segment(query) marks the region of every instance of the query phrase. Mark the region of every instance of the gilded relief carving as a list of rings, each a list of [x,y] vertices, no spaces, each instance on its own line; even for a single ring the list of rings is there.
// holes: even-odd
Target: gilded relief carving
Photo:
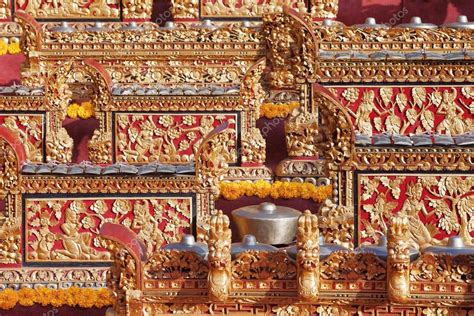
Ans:
[[[119,18],[120,16],[120,12],[119,8],[120,2],[115,0],[105,1],[107,0],[77,1],[65,1],[57,0],[53,1],[39,0],[15,0],[15,6],[16,10],[23,10],[36,18],[46,19],[69,18]]]
[[[236,259],[232,261],[233,268],[232,269],[232,276],[236,279],[244,279],[265,280],[271,278],[277,280],[288,279],[292,279],[296,276],[297,270],[296,265],[286,253],[282,252],[271,252],[251,251],[247,251],[238,255]]]
[[[265,14],[280,13],[284,5],[303,13],[307,11],[307,8],[305,2],[301,0],[281,0],[271,1],[267,0],[263,1],[250,0],[242,2],[217,0],[203,0],[201,3],[201,15],[207,17],[230,17],[234,18],[241,17],[260,17]]]
[[[43,158],[42,142],[43,140],[43,115],[30,115],[32,114],[22,115],[10,114],[8,115],[0,115],[0,125],[6,127],[23,145],[27,159],[32,162],[42,162]]]
[[[474,186],[473,177],[468,175],[429,175],[407,176],[403,175],[359,176],[360,185],[359,226],[360,231],[359,236],[363,242],[377,240],[380,235],[387,233],[387,221],[395,214],[406,215],[409,220],[409,233],[411,247],[422,247],[444,243],[448,236],[455,234],[461,236],[467,245],[472,245],[474,241],[474,231],[472,211],[474,203]]]
[[[208,134],[217,126],[225,122],[229,122],[229,128],[225,133],[224,137],[228,139],[228,145],[222,154],[227,162],[236,163],[237,129],[237,114],[196,114],[192,113],[186,114],[161,114],[121,113],[116,115],[116,160],[131,163],[142,163],[156,161],[164,163],[188,163],[195,160],[195,155],[204,137]]]
[[[26,234],[29,242],[26,251],[28,261],[106,261],[110,259],[109,253],[105,251],[103,242],[97,235],[102,224],[108,222],[119,223],[138,232],[138,237],[144,241],[149,253],[160,247],[164,242],[168,243],[177,241],[181,233],[189,229],[192,203],[191,198],[156,198],[144,199],[130,198],[76,199],[46,200],[30,198],[26,200],[26,217],[27,221]]]
[[[474,123],[470,114],[473,103],[472,86],[456,86],[452,87],[436,86],[393,87],[389,86],[379,87],[360,87],[346,88],[338,87],[330,89],[339,99],[351,115],[356,131],[367,136],[380,133],[399,134],[407,135],[412,133],[416,134],[427,133],[449,134],[454,136],[466,133],[474,129]]]

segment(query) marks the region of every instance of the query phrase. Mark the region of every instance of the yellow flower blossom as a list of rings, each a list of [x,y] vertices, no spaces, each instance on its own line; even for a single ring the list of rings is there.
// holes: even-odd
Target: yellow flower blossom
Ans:
[[[256,196],[260,198],[270,197],[274,199],[291,199],[296,198],[307,199],[311,199],[317,202],[321,202],[332,196],[332,185],[322,186],[316,186],[310,183],[306,183],[286,182],[276,181],[272,183],[263,180],[259,180],[253,183],[248,181],[228,182],[220,182],[220,193],[223,198],[229,200],[234,200],[244,196]]]
[[[74,104],[69,105],[66,112],[68,117],[74,119],[78,117],[78,109],[81,107],[76,103],[72,103]]]
[[[91,102],[87,101],[88,102],[84,102],[80,105],[76,103],[71,104],[67,109],[67,116],[74,119],[78,117],[82,119],[87,119],[93,116],[94,116],[94,108]]]
[[[8,49],[7,49],[9,54],[16,54],[21,53],[20,43],[18,42],[12,42],[8,45]]]
[[[8,50],[8,45],[5,41],[1,40],[0,41],[0,56],[3,55],[7,54]]]

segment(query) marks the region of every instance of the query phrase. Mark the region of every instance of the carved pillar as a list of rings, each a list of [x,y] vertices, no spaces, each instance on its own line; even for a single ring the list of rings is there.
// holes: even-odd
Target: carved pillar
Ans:
[[[408,216],[396,216],[391,219],[391,225],[388,230],[388,238],[387,277],[387,282],[388,296],[390,301],[398,303],[405,303],[409,301],[410,289],[410,258],[409,247],[410,237]]]
[[[242,116],[241,128],[242,132],[241,149],[241,160],[243,166],[263,166],[266,158],[266,141],[259,130],[256,126],[256,122],[260,116],[260,108],[265,98],[265,91],[262,85],[262,77],[266,65],[265,58],[262,58],[253,65],[247,72],[242,81],[242,85],[240,94],[242,106],[246,109]]]
[[[229,227],[229,218],[220,211],[219,210],[218,214],[211,217],[208,243],[209,249],[208,261],[209,263],[208,288],[209,297],[211,301],[216,301],[223,302],[227,300],[231,291],[231,282],[232,278],[231,273],[231,255],[230,251],[231,243],[231,231]]]
[[[319,276],[320,272],[319,263],[319,237],[318,218],[307,209],[302,216],[298,219],[297,242],[297,281],[298,297],[304,301],[314,302],[318,300],[319,292]]]
[[[96,60],[92,59],[85,59],[83,63],[94,84],[95,90],[91,96],[91,100],[96,110],[96,116],[99,121],[99,127],[94,133],[91,139],[88,143],[89,156],[89,160],[95,163],[102,164],[112,163],[112,131],[111,120],[106,116],[112,102],[112,93],[111,95],[112,80],[110,76],[103,66]]]

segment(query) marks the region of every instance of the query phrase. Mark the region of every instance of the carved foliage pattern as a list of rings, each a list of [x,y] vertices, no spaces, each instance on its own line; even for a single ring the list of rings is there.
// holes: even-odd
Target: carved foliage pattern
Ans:
[[[384,280],[386,277],[386,263],[382,261],[372,253],[358,254],[351,252],[335,252],[320,262],[320,274],[322,279],[333,280],[354,280],[358,279],[369,280]]]
[[[208,274],[208,268],[207,261],[204,261],[200,256],[193,252],[175,251],[166,251],[162,250],[153,254],[144,265],[144,273],[145,279],[179,279],[183,278],[200,279],[206,279]]]
[[[472,283],[474,280],[474,255],[463,255],[453,256],[442,254],[438,254],[426,253],[411,264],[410,273],[410,277],[411,281],[436,282],[436,283],[453,282]]]
[[[289,279],[294,279],[296,276],[296,264],[286,253],[282,252],[247,251],[238,255],[236,259],[232,261],[232,276],[237,279],[254,279],[261,280],[274,279],[278,280]]]
[[[32,162],[42,162],[43,156],[43,115],[25,114],[18,115],[14,114],[9,114],[7,115],[0,115],[0,125],[6,127],[23,145],[27,159]]]
[[[192,204],[191,198],[170,198],[101,198],[69,199],[56,199],[48,200],[31,198],[26,200],[26,235],[28,239],[27,254],[27,261],[107,261],[111,257],[104,250],[103,240],[98,237],[98,233],[102,224],[106,222],[116,222],[128,227],[137,232],[139,238],[143,240],[149,254],[165,243],[177,242],[180,235],[189,230]]]
[[[474,207],[474,176],[448,175],[430,175],[408,176],[402,175],[360,176],[359,237],[364,242],[373,241],[377,239],[379,235],[387,233],[387,221],[395,214],[407,215],[409,219],[409,232],[411,246],[420,247],[439,244],[450,235],[460,235],[467,245],[472,245],[474,238],[474,218],[472,214]]]
[[[474,110],[474,86],[456,86],[452,87],[438,86],[411,86],[395,87],[391,86],[373,87],[346,87],[330,88],[350,114],[355,128],[358,133],[370,136],[383,133],[408,135],[409,134],[434,133],[456,135],[466,133],[474,129],[474,122],[471,117]]]
[[[237,114],[189,114],[185,115],[163,114],[116,114],[116,160],[131,163],[142,163],[156,161],[167,163],[186,163],[194,160],[194,156],[203,138],[217,126],[225,122],[229,122],[229,128],[225,133],[229,141],[225,152],[221,153],[225,156],[226,161],[231,163],[236,162],[237,132],[236,128]]]

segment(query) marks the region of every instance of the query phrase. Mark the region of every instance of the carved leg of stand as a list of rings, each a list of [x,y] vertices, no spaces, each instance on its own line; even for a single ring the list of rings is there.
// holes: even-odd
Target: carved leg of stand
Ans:
[[[231,288],[231,255],[230,251],[231,243],[231,231],[229,227],[229,218],[220,211],[216,214],[218,215],[212,216],[210,224],[209,239],[208,243],[209,249],[208,262],[209,260],[208,291],[210,300],[223,302],[226,301],[230,294]]]
[[[319,287],[319,232],[317,216],[306,210],[302,216],[301,215],[298,221],[297,242],[298,253],[297,251],[297,267],[298,295],[301,300],[313,302],[318,301]]]
[[[390,227],[388,231],[388,243],[387,272],[387,280],[388,296],[390,301],[398,303],[406,303],[409,299],[410,292],[409,269],[410,264],[409,243],[409,224],[407,216],[398,216],[392,218]]]

